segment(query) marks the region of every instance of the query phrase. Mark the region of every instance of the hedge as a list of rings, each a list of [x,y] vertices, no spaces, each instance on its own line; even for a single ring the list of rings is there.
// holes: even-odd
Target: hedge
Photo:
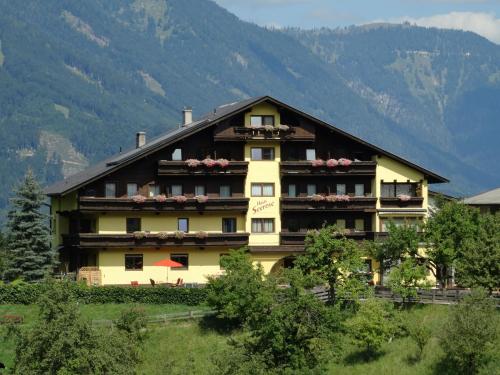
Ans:
[[[85,304],[124,303],[171,304],[199,305],[206,301],[207,291],[205,288],[178,288],[156,287],[131,287],[127,286],[123,287],[115,286],[88,287],[80,284],[68,282],[66,286],[71,290],[73,295],[78,302]],[[43,282],[39,284],[34,284],[0,285],[0,304],[31,304],[36,303],[39,298],[51,285]]]

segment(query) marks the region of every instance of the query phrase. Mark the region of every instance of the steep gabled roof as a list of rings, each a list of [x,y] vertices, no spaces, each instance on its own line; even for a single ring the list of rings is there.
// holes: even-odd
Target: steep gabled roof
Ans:
[[[399,161],[423,173],[429,180],[429,182],[448,182],[447,179],[380,148],[350,134],[310,115],[275,99],[269,96],[261,96],[242,101],[223,105],[216,108],[211,112],[203,116],[194,122],[178,129],[173,130],[146,143],[143,147],[131,149],[126,152],[115,155],[83,171],[56,183],[46,188],[45,193],[51,196],[66,194],[121,168],[142,157],[157,151],[162,148],[226,119],[227,118],[263,102],[270,102],[279,107],[285,108],[298,114],[320,125],[328,128],[366,146],[378,153]]]
[[[500,187],[492,190],[487,191],[471,197],[464,199],[464,203],[474,205],[485,205],[500,204]]]

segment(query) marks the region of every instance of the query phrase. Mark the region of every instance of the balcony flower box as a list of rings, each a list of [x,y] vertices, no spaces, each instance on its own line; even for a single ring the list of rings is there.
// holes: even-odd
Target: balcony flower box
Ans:
[[[326,166],[329,168],[334,168],[338,166],[339,164],[339,162],[335,159],[328,159],[326,162]]]
[[[321,159],[315,159],[317,160],[312,160],[311,163],[312,167],[322,167],[324,165],[324,161]]]
[[[137,231],[133,233],[134,239],[139,240],[146,238],[147,235],[146,232],[142,231]]]
[[[350,166],[352,164],[352,160],[344,158],[340,158],[339,160],[338,158],[338,165],[346,167]]]
[[[177,240],[181,240],[185,238],[185,232],[183,231],[178,231],[174,232],[174,238]]]
[[[330,195],[326,197],[326,200],[330,202],[348,202],[350,201],[350,197],[347,195]]]
[[[202,160],[202,164],[208,168],[212,168],[217,165],[217,162],[213,159],[210,158],[206,158]]]
[[[188,167],[190,168],[194,168],[198,167],[201,163],[199,160],[195,159],[187,159],[185,162]]]
[[[157,194],[154,198],[156,202],[160,203],[164,203],[168,200],[167,199],[166,195],[162,194],[158,195]]]
[[[216,161],[217,165],[222,168],[227,168],[225,167],[229,166],[229,161],[226,159],[221,158]]]
[[[199,195],[195,196],[196,201],[199,203],[206,203],[208,200],[208,196],[204,195]]]
[[[200,231],[196,233],[196,238],[200,240],[204,240],[204,239],[208,238],[208,233],[204,231]]]
[[[157,234],[157,235],[160,240],[164,240],[168,239],[169,235],[168,236],[168,232],[162,231]]]
[[[412,197],[410,195],[404,194],[399,194],[397,197],[400,201],[405,202],[406,202],[410,201]]]
[[[145,203],[146,199],[147,198],[141,195],[135,195],[131,197],[131,198],[134,203],[140,204]]]
[[[270,132],[274,131],[275,127],[272,125],[264,125],[264,129],[266,132]]]
[[[315,194],[311,196],[311,200],[317,202],[319,202],[325,200],[325,197],[322,195],[319,194]]]
[[[287,125],[280,124],[279,126],[278,124],[278,129],[281,131],[286,131],[290,130],[290,127]]]
[[[171,198],[175,201],[173,202],[180,203],[184,203],[188,200],[187,199],[184,195],[176,195],[178,196],[174,196]]]

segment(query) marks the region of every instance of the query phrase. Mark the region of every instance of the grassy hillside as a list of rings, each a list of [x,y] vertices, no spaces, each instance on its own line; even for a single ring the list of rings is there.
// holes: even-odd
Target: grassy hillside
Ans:
[[[0,0],[0,176],[0,211],[6,207],[11,188],[28,166],[33,166],[43,182],[50,182],[75,172],[104,157],[131,146],[136,131],[144,130],[152,137],[177,126],[180,121],[180,109],[188,104],[195,108],[195,116],[211,110],[217,105],[263,94],[270,94],[379,145],[454,179],[454,184],[448,190],[466,194],[497,185],[498,165],[493,162],[499,155],[494,141],[498,138],[499,59],[499,47],[473,34],[412,27],[396,28],[357,28],[340,31],[305,32],[268,30],[242,21],[208,0],[56,0],[15,2]]]

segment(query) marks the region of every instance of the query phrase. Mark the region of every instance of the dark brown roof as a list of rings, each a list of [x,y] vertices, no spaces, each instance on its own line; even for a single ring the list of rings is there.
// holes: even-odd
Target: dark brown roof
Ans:
[[[187,126],[173,130],[147,143],[142,147],[132,149],[124,153],[120,153],[81,172],[71,176],[50,186],[45,189],[45,193],[50,196],[63,195],[73,191],[91,182],[127,165],[141,157],[152,153],[168,145],[217,123],[241,111],[266,101],[270,102],[276,105],[297,113],[317,123],[343,135],[370,148],[380,154],[385,155],[401,162],[421,172],[426,176],[430,183],[437,183],[448,182],[447,179],[391,153],[365,141],[327,123],[269,96],[261,96],[242,101],[228,104],[217,107],[214,111],[207,114]]]

